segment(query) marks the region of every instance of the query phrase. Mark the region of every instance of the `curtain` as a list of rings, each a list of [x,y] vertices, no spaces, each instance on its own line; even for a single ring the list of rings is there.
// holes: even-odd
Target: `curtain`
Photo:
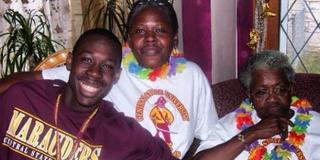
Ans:
[[[51,26],[51,31],[53,39],[57,41],[67,48],[72,47],[72,34],[71,30],[72,26],[71,21],[71,14],[69,1],[63,0],[0,0],[0,34],[10,31],[9,24],[5,20],[3,16],[7,8],[8,9],[12,9],[19,12],[23,15],[27,15],[27,13],[33,10],[43,10],[48,18]],[[3,44],[3,39],[0,39],[0,44]]]
[[[250,56],[252,54],[253,50],[247,45],[250,39],[249,34],[250,36],[250,30],[252,29],[253,25],[253,1],[251,0],[250,1],[246,0],[238,0],[237,9],[237,51],[238,71],[245,64],[247,60]]]
[[[250,40],[249,33],[253,26],[253,1],[245,0],[225,1],[195,0],[193,1],[182,1],[183,35],[183,46],[185,55],[188,59],[197,63],[205,73],[210,82],[214,84],[220,82],[237,77],[238,72],[250,56],[252,53],[252,49],[247,45]]]
[[[211,58],[212,60],[211,53],[211,17],[210,0],[185,0],[182,2],[183,24],[183,40],[184,52],[187,59],[192,61],[198,64],[204,72],[211,83],[212,75],[211,66]]]

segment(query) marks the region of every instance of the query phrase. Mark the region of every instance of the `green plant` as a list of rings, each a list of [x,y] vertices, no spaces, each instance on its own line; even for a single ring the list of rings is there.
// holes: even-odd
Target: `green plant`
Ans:
[[[107,0],[101,1],[98,4],[96,0],[90,0],[90,1],[86,10],[85,11],[84,17],[83,30],[88,30],[88,29],[100,27],[101,28],[105,28],[113,32],[122,41],[123,41],[125,36],[126,30],[126,17],[132,6],[133,2],[133,0],[121,0],[123,1],[115,0]]]
[[[38,11],[34,10],[29,12],[27,18],[18,12],[11,9],[7,9],[4,15],[4,19],[9,23],[10,27],[10,31],[6,33],[1,34],[0,38],[5,38],[4,42],[1,46],[0,50],[1,74],[2,77],[10,74],[14,72],[27,71],[31,70],[33,67],[50,54],[56,52],[55,47],[60,47],[64,48],[61,44],[56,41],[52,40],[49,23],[47,18],[43,11]]]
[[[132,7],[133,3],[136,0],[106,0],[100,1],[100,3],[96,0],[90,0],[87,8],[84,13],[84,17],[83,30],[100,27],[101,28],[105,28],[111,31],[123,42],[125,38],[126,30],[126,19]],[[174,3],[174,0],[167,0],[171,3]]]

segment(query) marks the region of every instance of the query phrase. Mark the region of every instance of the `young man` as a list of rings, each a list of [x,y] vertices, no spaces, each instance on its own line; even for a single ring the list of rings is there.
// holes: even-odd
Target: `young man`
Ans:
[[[0,95],[0,105],[3,113],[0,119],[0,141],[1,139],[0,151],[1,159],[89,159],[117,160],[122,159],[128,160],[135,159],[146,159],[155,160],[172,159],[170,150],[160,138],[155,138],[146,130],[141,127],[134,119],[128,118],[114,109],[112,103],[101,100],[109,91],[120,75],[121,51],[121,45],[117,38],[110,32],[104,29],[94,29],[86,32],[79,38],[74,47],[73,52],[67,59],[67,68],[70,72],[68,83],[58,80],[48,80],[21,82],[16,84]]]

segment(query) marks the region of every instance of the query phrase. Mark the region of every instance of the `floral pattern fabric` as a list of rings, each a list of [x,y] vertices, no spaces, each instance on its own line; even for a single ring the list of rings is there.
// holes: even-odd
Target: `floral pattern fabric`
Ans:
[[[33,10],[43,10],[48,18],[51,27],[51,31],[53,39],[57,41],[67,48],[72,47],[72,38],[71,40],[72,34],[71,30],[72,28],[71,15],[70,6],[69,2],[64,0],[0,0],[0,35],[9,31],[9,25],[6,21],[3,16],[8,8],[17,11],[23,15],[27,16],[27,13]],[[0,44],[3,44],[4,40],[2,37],[0,40]]]

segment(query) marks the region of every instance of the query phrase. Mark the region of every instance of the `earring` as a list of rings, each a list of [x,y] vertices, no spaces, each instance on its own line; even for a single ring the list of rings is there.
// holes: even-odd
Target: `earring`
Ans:
[[[251,108],[254,109],[254,107],[250,99],[250,95],[249,98],[247,98],[244,100],[246,104],[250,105]]]
[[[253,110],[254,108],[255,110],[255,108],[250,100],[250,104]]]
[[[171,53],[171,56],[176,56],[178,52],[177,51],[176,47],[174,47]]]
[[[176,47],[174,47],[171,53],[171,56],[175,57],[179,57],[183,56],[183,53],[179,51]]]

